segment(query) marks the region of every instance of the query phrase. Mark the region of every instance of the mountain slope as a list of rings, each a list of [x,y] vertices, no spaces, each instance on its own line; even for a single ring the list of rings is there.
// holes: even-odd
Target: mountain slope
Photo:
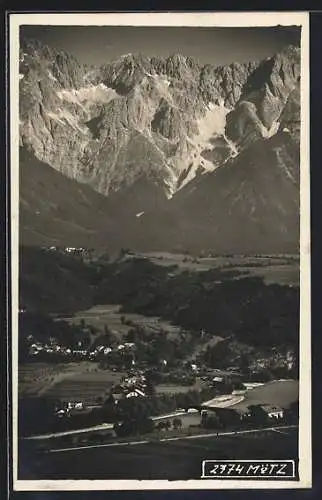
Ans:
[[[20,240],[24,245],[92,247],[107,247],[118,249],[120,241],[129,234],[138,217],[146,210],[159,211],[167,199],[164,194],[152,184],[140,179],[128,189],[119,194],[107,198],[86,185],[68,178],[50,166],[39,160],[31,153],[20,147]]]
[[[38,160],[30,153],[21,148],[20,153],[20,237],[23,243],[29,245],[59,245],[63,243],[70,246],[90,246],[97,242],[97,235],[106,222],[108,210],[108,200],[103,196],[97,193],[89,187],[67,178],[48,165]]]

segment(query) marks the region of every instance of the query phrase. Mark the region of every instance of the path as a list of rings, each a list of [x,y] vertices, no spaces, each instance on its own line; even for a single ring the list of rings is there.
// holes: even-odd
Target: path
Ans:
[[[71,430],[54,433],[39,435],[29,436],[22,439],[27,440],[37,440],[48,439],[70,435],[80,434],[89,432],[94,431],[113,429],[114,425],[113,423],[104,423],[98,425],[81,429]],[[164,419],[169,418],[175,417],[188,414],[184,411],[177,411],[172,413],[159,416],[152,417],[152,420],[156,421]],[[199,412],[195,409],[195,413]]]
[[[281,432],[281,429],[285,430],[290,429],[297,428],[297,425],[286,425],[288,426],[272,427],[256,429],[250,429],[239,431],[218,432],[212,433],[200,434],[185,436],[172,437],[150,440],[143,440],[123,442],[108,443],[104,444],[90,445],[57,449],[48,450],[49,453],[56,453],[72,451],[76,451],[84,449],[89,449],[109,447],[122,446],[129,446],[146,444],[158,442],[166,442],[190,439],[200,439],[212,437],[228,436],[232,436],[255,433],[265,432],[270,431]]]

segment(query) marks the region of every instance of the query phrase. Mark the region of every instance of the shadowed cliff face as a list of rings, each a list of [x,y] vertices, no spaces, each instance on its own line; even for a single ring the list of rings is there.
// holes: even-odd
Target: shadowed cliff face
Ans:
[[[177,54],[163,58],[149,58],[140,54],[128,54],[113,62],[98,68],[83,66],[67,53],[43,46],[35,40],[22,40],[20,50],[20,145],[23,151],[29,151],[29,165],[38,160],[47,164],[43,171],[37,162],[38,179],[51,168],[63,174],[60,178],[62,185],[68,178],[79,182],[82,189],[94,190],[89,206],[92,246],[115,239],[115,244],[144,248],[208,248],[231,252],[246,251],[297,251],[299,207],[300,57],[299,48],[291,47],[260,63],[234,64],[222,67],[201,66],[192,58]],[[21,190],[37,204],[39,196],[44,206],[51,195],[50,176],[46,174],[46,189],[27,195],[30,186],[23,171]],[[95,204],[93,200],[98,193],[107,196],[108,203],[102,205],[106,220],[103,224],[94,221]],[[30,209],[23,225],[29,232],[42,216],[42,209],[36,217]],[[66,211],[66,222],[74,213],[80,201],[74,193],[75,204]],[[63,230],[60,237],[68,239],[68,231]],[[50,232],[50,222],[44,236]],[[20,169],[26,169],[24,160]]]

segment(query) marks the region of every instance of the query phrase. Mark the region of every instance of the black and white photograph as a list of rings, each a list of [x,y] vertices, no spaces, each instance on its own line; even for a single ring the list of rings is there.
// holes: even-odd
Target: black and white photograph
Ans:
[[[311,487],[310,309],[309,92],[308,14],[304,13],[250,13],[154,14],[10,14],[10,115],[11,191],[13,460],[15,490],[76,489],[150,489],[307,488]]]

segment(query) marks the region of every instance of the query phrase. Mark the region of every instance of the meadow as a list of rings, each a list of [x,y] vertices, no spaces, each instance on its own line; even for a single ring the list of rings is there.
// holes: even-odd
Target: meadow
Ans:
[[[56,316],[57,320],[62,319],[65,321],[75,325],[80,325],[83,321],[88,326],[94,327],[100,334],[104,334],[105,327],[112,331],[117,341],[121,341],[127,334],[130,329],[135,325],[145,328],[147,332],[151,331],[152,332],[163,330],[171,335],[175,336],[180,332],[180,328],[171,324],[170,322],[157,317],[147,317],[140,314],[132,313],[124,313],[120,311],[121,306],[114,304],[104,304],[100,305],[96,305],[89,309],[77,312],[72,316],[68,317],[64,316],[62,317]]]
[[[157,265],[170,267],[177,266],[176,273],[181,272],[185,270],[198,272],[205,271],[216,268],[222,271],[233,271],[242,276],[251,276],[260,277],[268,284],[275,283],[283,285],[299,286],[299,260],[297,256],[290,255],[256,256],[227,256],[205,257],[196,257],[188,255],[163,252],[153,252],[155,253],[138,254],[131,256],[145,258]]]
[[[254,388],[246,392],[243,401],[233,406],[234,409],[241,408],[246,408],[251,405],[266,403],[280,406],[284,408],[298,400],[299,396],[299,384],[298,380],[276,380]]]

